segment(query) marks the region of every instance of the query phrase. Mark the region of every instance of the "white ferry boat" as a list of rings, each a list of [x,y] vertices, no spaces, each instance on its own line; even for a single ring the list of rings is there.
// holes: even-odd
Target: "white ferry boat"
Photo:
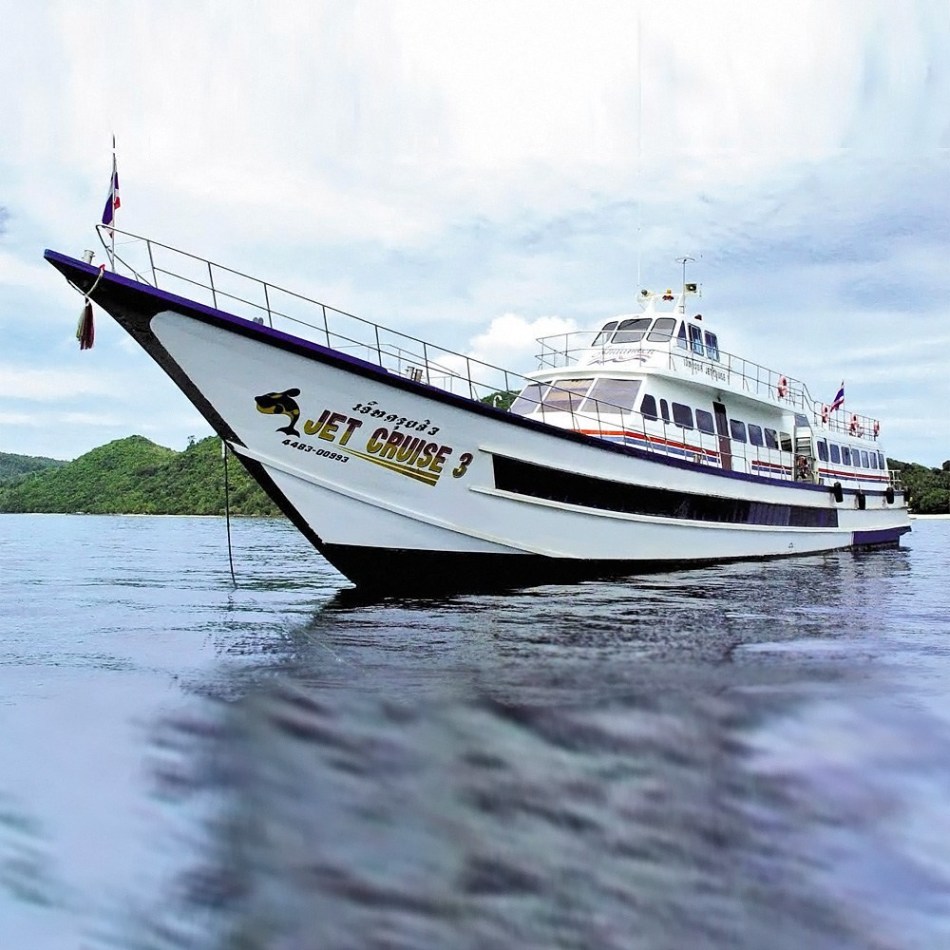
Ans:
[[[876,420],[815,401],[802,381],[727,353],[712,325],[686,308],[696,285],[685,284],[676,294],[641,292],[639,312],[606,320],[595,330],[542,339],[539,370],[525,377],[440,348],[139,236],[116,231],[122,257],[109,252],[113,270],[48,250],[45,256],[78,290],[113,316],[175,382],[290,520],[336,568],[360,588],[398,592],[499,588],[895,544],[910,526],[904,491],[887,467]]]

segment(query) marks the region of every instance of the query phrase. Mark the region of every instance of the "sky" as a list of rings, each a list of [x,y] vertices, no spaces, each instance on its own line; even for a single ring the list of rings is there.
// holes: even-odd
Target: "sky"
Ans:
[[[31,5],[0,0],[0,209],[0,451],[70,459],[114,439],[137,433],[177,450],[212,431],[175,386],[103,312],[97,312],[96,347],[80,353],[74,334],[82,300],[42,258],[44,247],[74,255],[99,246],[95,231],[108,190],[114,134],[121,189],[119,227],[233,267],[401,331],[524,373],[535,368],[536,336],[596,325],[613,314],[634,312],[639,288],[664,289],[682,280],[677,257],[695,257],[688,278],[703,285],[699,307],[725,349],[805,382],[815,399],[830,401],[844,379],[848,410],[879,418],[887,455],[938,467],[950,454],[950,7],[948,0],[756,0],[608,0],[530,0],[321,2],[317,0],[136,0],[39,0]]]

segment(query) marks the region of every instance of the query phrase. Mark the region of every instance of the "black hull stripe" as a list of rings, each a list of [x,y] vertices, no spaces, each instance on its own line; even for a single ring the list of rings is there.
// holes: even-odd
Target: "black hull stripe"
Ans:
[[[493,455],[495,488],[518,494],[590,508],[659,517],[730,524],[830,528],[838,527],[838,513],[836,509],[811,507],[736,499],[621,483],[601,478],[577,474],[501,456]]]

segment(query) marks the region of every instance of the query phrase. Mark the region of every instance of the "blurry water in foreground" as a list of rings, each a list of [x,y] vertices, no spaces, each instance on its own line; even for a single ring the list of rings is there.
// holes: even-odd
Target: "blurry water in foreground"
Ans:
[[[240,521],[233,526],[239,589],[232,589],[220,519],[1,515],[0,543],[0,947],[7,948],[617,948],[893,948],[950,946],[950,652],[947,583],[950,572],[950,521],[918,520],[901,550],[823,556],[491,596],[361,603],[338,593],[348,586],[284,521]]]

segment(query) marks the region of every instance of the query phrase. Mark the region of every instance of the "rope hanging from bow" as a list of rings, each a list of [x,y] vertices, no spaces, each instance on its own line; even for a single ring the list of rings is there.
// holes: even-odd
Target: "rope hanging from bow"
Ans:
[[[99,273],[95,281],[88,291],[84,293],[84,303],[77,326],[76,335],[81,350],[91,349],[94,343],[95,333],[92,304],[90,297],[104,274],[106,265],[102,264],[99,269]]]

